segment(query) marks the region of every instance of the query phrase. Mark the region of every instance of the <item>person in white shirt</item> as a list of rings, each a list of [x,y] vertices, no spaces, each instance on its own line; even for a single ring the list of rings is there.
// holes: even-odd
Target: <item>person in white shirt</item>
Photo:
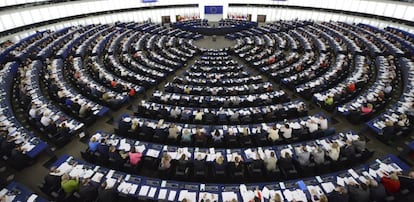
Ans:
[[[279,131],[276,126],[277,125],[273,125],[273,127],[270,127],[267,132],[268,132],[268,138],[273,142],[277,141],[278,139],[279,141]]]
[[[49,112],[44,112],[42,118],[41,116],[41,120],[40,121],[43,126],[46,127],[50,124],[50,121],[51,119],[49,115]]]
[[[199,109],[195,115],[195,116],[194,120],[197,121],[202,121],[204,113],[200,110]]]
[[[282,136],[286,139],[290,139],[292,136],[292,128],[289,127],[291,126],[287,123],[280,129],[282,132]]]
[[[171,110],[170,115],[172,118],[178,118],[178,117],[181,112],[178,108],[179,107],[175,107],[175,108]]]
[[[276,171],[277,158],[276,157],[275,153],[272,151],[270,154],[270,156],[265,158],[264,161],[265,167],[266,165],[266,170],[269,171]]]
[[[327,130],[328,128],[328,121],[324,116],[320,116],[319,119],[319,123],[321,131],[322,130]]]
[[[328,156],[334,161],[337,161],[339,157],[340,152],[340,148],[338,143],[337,142],[333,142],[335,143],[332,143],[331,148],[328,152]]]
[[[38,112],[37,108],[33,103],[32,106],[30,110],[29,109],[29,113],[30,117],[34,119],[37,118],[38,114]]]
[[[308,151],[306,146],[303,146],[299,148],[296,148],[296,153],[297,159],[300,165],[304,166],[310,163],[310,152]]]
[[[307,122],[307,124],[306,124],[308,128],[309,132],[309,133],[313,133],[317,131],[318,131],[318,125],[313,119],[309,119]]]

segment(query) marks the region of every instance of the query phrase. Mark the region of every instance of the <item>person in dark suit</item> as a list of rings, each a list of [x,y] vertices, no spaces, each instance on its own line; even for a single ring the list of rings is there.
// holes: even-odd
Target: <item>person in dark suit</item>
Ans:
[[[368,202],[370,199],[370,191],[365,183],[355,184],[351,182],[348,187],[349,193],[349,197],[351,201],[356,202]]]
[[[116,164],[119,165],[123,162],[123,160],[119,152],[117,151],[115,146],[111,145],[109,148],[108,158],[111,159],[113,159]]]
[[[164,141],[167,137],[167,132],[158,125],[157,125],[155,130],[154,133],[153,137],[153,141],[164,142]]]
[[[197,146],[205,146],[207,142],[208,138],[207,136],[203,131],[198,128],[197,127],[195,135],[192,137],[194,137],[194,141]]]
[[[129,130],[131,129],[131,119],[128,117],[123,119],[119,122],[118,129],[119,136],[120,135],[127,135]]]
[[[224,161],[224,157],[220,155],[221,156],[218,156],[214,162],[214,173],[216,177],[225,177],[226,173],[225,173],[227,165]]]
[[[104,157],[105,159],[108,158],[109,148],[109,147],[107,143],[107,139],[106,138],[102,138],[104,139],[101,139],[100,143],[97,148],[97,152],[101,154],[103,159]]]
[[[407,189],[411,191],[411,192],[414,191],[414,171],[410,171],[407,173],[403,174],[399,174],[398,177],[400,181],[401,190],[402,189]]]
[[[110,202],[117,201],[117,187],[121,181],[122,180],[121,176],[113,186],[108,186],[107,182],[106,181],[102,183],[100,188],[98,190],[98,196],[96,201],[99,202]]]
[[[152,136],[154,132],[154,129],[148,126],[148,122],[144,122],[144,123],[141,128],[141,132],[145,134],[147,136]]]
[[[292,168],[294,168],[294,166],[292,158],[289,152],[286,152],[284,156],[283,158],[283,156],[279,159],[278,164],[279,168],[284,170],[286,171]]]
[[[380,183],[379,183],[375,180],[374,179],[370,179],[369,181],[370,199],[371,201],[375,201],[379,202],[384,200],[387,195],[384,186]]]
[[[90,181],[90,179],[86,178],[87,179],[83,179],[81,184],[80,185],[79,190],[78,192],[80,196],[82,201],[87,202],[91,202],[95,200],[97,198],[98,194],[98,184],[95,183]]]
[[[58,173],[57,167],[54,166],[50,168],[50,170],[49,174],[44,177],[44,184],[42,188],[41,187],[42,191],[47,191],[45,192],[49,193],[60,188],[61,181],[61,177]]]
[[[391,142],[395,135],[396,131],[396,127],[395,127],[393,122],[391,121],[387,121],[383,124],[385,124],[385,126],[382,130],[382,134],[384,138],[387,143],[391,143]]]
[[[16,146],[11,152],[10,158],[12,166],[18,169],[21,169],[27,166],[29,161],[29,157],[26,154],[26,152],[20,145],[16,145]]]
[[[3,140],[1,144],[1,152],[3,155],[10,156],[10,155],[12,151],[15,146],[14,142],[15,140],[15,138],[11,136],[7,136],[6,140]]]
[[[337,202],[347,202],[349,201],[349,197],[347,189],[345,187],[339,186],[341,187],[336,187],[334,191],[331,192],[328,196],[328,201]]]
[[[211,109],[208,113],[204,114],[204,117],[203,117],[206,123],[208,124],[212,124],[216,121],[216,117],[211,111]]]
[[[347,159],[353,159],[351,158],[355,157],[356,151],[355,147],[349,139],[346,143],[346,144],[342,150],[341,148],[342,156],[349,158]]]
[[[58,133],[57,132],[58,129],[56,124],[51,118],[49,124],[46,128],[46,131],[50,134],[54,135]]]
[[[236,156],[233,163],[232,161],[229,166],[229,172],[233,178],[234,179],[239,179],[239,180],[243,178],[244,169],[244,165],[239,156]]]
[[[63,122],[60,126],[57,131],[57,135],[60,136],[66,137],[70,136],[70,129],[65,125],[67,124]]]
[[[170,117],[170,114],[165,107],[162,106],[161,109],[158,110],[158,113],[159,117],[164,117],[162,118]]]

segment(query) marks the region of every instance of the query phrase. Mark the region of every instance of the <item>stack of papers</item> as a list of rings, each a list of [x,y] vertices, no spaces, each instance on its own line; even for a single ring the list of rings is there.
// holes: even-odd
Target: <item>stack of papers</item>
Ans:
[[[167,195],[167,191],[169,190],[166,189],[160,189],[158,196],[158,199],[161,200],[165,200]]]
[[[234,192],[222,192],[222,197],[223,201],[232,201],[234,198],[237,202],[238,199],[237,194]]]
[[[196,192],[190,192],[187,190],[181,190],[179,195],[179,199],[177,200],[182,201],[184,198],[188,200],[187,201],[193,202],[193,201],[195,202],[196,200]]]
[[[39,195],[33,194],[27,199],[27,202],[35,202],[38,196]]]
[[[307,199],[306,195],[302,190],[298,189],[297,189],[293,191],[287,189],[283,191],[283,195],[285,196],[288,201],[291,201],[295,199],[297,201],[307,201]]]
[[[322,183],[321,185],[325,192],[328,193],[332,192],[335,188],[334,184],[332,182],[328,182],[326,183]]]
[[[95,174],[92,178],[91,180],[95,182],[98,182],[99,183],[104,175],[101,173],[95,173]]]

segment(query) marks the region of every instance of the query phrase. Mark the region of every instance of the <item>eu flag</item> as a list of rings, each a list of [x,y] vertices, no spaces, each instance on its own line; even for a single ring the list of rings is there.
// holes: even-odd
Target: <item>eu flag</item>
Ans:
[[[223,6],[205,6],[205,14],[223,14]]]

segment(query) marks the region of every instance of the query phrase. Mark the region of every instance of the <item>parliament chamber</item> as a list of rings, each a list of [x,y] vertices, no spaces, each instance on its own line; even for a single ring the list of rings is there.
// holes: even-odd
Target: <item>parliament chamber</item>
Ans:
[[[233,202],[348,201],[414,201],[414,3],[409,0],[259,0],[252,2],[241,0],[176,0],[5,0],[0,2],[0,201],[79,201],[86,202],[131,201]]]

